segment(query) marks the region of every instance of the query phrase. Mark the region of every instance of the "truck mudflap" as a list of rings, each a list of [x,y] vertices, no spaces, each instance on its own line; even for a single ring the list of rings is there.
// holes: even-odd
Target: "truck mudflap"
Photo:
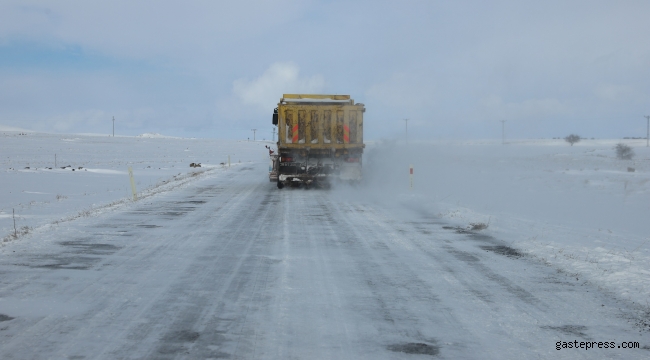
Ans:
[[[270,155],[269,174],[269,181],[272,182],[277,182],[278,180],[278,172],[277,168],[278,156],[277,154],[272,154]]]

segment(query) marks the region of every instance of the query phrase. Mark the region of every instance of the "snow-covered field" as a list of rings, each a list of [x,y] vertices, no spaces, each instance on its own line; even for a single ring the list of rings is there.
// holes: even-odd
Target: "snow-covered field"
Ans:
[[[502,145],[499,141],[445,141],[405,144],[386,141],[370,143],[364,159],[366,187],[352,195],[380,201],[397,201],[426,209],[465,228],[472,222],[490,224],[485,232],[505,240],[515,247],[549,265],[596,284],[638,304],[649,306],[650,285],[650,151],[643,140],[585,140],[571,146],[563,140],[515,140]],[[232,167],[243,162],[266,162],[265,142],[174,138],[157,134],[144,134],[137,137],[114,137],[95,135],[61,135],[2,131],[0,170],[0,233],[7,243],[14,231],[12,209],[15,213],[16,227],[31,230],[63,220],[69,220],[109,206],[131,201],[131,193],[127,167],[132,166],[139,196],[164,190],[206,170],[224,171],[229,155]],[[636,156],[631,160],[617,160],[613,147],[620,141],[633,147]],[[414,188],[409,190],[408,167],[414,164]],[[202,163],[202,168],[189,168],[191,162]]]
[[[613,148],[619,140],[584,140],[572,147],[562,140],[481,141],[369,142],[364,157],[364,182],[358,186],[338,185],[329,190],[276,189],[266,176],[268,142],[170,138],[156,134],[131,137],[44,134],[4,130],[1,137],[0,250],[0,357],[21,359],[42,357],[91,358],[387,358],[430,355],[445,358],[623,358],[647,356],[650,325],[650,221],[650,151],[641,140],[621,140],[635,149],[634,160],[617,160]],[[639,341],[641,349],[557,351],[556,341]],[[127,167],[132,167],[140,201],[132,201]],[[409,188],[409,164],[414,166],[413,189]],[[13,210],[19,235],[14,237]],[[202,163],[202,168],[189,168],[191,162]]]
[[[572,146],[563,140],[511,140],[504,145],[499,141],[442,141],[404,145],[390,142],[379,142],[370,147],[364,158],[368,195],[423,208],[462,227],[475,223],[489,224],[485,232],[505,241],[515,248],[583,281],[589,281],[634,303],[650,308],[650,151],[645,140],[584,140]],[[614,147],[618,142],[633,147],[635,155],[631,160],[617,160]],[[414,188],[409,190],[408,164],[414,165]]]
[[[132,167],[138,196],[147,196],[183,183],[205,171],[225,171],[230,157],[231,166],[253,161],[267,161],[265,146],[271,142],[258,142],[177,138],[154,134],[144,134],[134,137],[111,137],[104,135],[63,135],[16,131],[0,131],[0,181],[2,188],[0,195],[0,238],[9,241],[14,233],[14,211],[17,230],[25,229],[33,232],[41,227],[102,211],[102,209],[131,201],[132,193],[127,167]],[[201,163],[201,168],[190,167],[190,163]]]

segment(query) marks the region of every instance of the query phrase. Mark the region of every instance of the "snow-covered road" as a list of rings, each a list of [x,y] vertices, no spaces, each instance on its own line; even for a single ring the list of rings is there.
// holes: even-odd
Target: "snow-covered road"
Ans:
[[[0,257],[0,359],[165,359],[169,358],[302,359],[480,358],[485,359],[559,358],[650,358],[648,333],[641,331],[637,315],[625,304],[581,279],[536,262],[487,234],[459,231],[422,208],[403,209],[349,198],[339,190],[279,189],[265,181],[266,164],[241,165],[226,173],[207,176],[181,189],[155,196],[97,217],[79,219],[6,248],[12,252]],[[591,349],[556,349],[556,342],[594,342]],[[639,342],[642,349],[598,348],[599,343]]]

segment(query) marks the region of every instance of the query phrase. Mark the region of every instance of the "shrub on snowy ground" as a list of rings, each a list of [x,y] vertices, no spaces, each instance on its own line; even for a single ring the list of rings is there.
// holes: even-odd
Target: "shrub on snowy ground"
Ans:
[[[615,147],[616,155],[618,159],[626,160],[630,160],[634,155],[634,151],[631,147],[627,145],[622,143],[618,143]]]
[[[581,139],[579,135],[573,134],[571,134],[564,138],[572,147],[574,145],[572,144],[579,142]]]
[[[32,227],[28,226],[22,226],[21,228],[7,236],[1,241],[4,242],[8,242],[12,240],[18,239],[20,237],[28,234],[33,230]]]
[[[489,225],[485,223],[470,223],[469,225],[469,229],[474,231],[478,231],[482,230],[487,229]]]

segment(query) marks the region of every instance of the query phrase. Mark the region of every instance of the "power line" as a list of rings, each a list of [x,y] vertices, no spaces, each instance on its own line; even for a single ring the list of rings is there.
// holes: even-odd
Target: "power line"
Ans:
[[[506,120],[500,120],[502,123],[502,145],[506,144],[505,143],[505,124]]]
[[[648,121],[647,126],[647,134],[646,138],[647,142],[646,146],[648,147],[649,146],[650,136],[650,116],[646,115],[647,116],[644,116],[647,120]]]
[[[254,140],[255,142],[255,138],[256,130],[258,129],[251,129],[254,133]]]
[[[405,123],[405,138],[407,144],[408,142],[408,120],[410,119],[404,119]]]

